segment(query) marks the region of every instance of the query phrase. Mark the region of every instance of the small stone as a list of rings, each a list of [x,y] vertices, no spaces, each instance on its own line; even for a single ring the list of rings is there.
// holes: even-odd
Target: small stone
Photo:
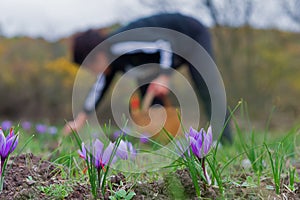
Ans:
[[[30,186],[34,185],[36,181],[27,179],[26,182],[29,186]]]

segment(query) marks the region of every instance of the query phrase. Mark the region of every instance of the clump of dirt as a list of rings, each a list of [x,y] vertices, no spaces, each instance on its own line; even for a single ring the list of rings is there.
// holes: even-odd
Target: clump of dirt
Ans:
[[[133,189],[136,194],[133,199],[136,200],[146,200],[155,199],[159,200],[170,199],[168,196],[167,191],[163,182],[161,180],[161,182],[143,183],[137,183],[134,187]]]
[[[2,193],[0,195],[0,199],[8,199],[6,200],[15,199],[53,199],[53,197],[49,197],[38,189],[38,186],[49,186],[52,184],[63,184],[67,181],[61,177],[61,174],[59,168],[49,161],[43,160],[39,157],[34,156],[34,155],[30,153],[28,154],[23,154],[19,156],[15,157],[11,157],[8,163],[6,170],[4,184]],[[81,185],[77,184],[72,187],[72,192],[67,199],[75,199],[85,199],[90,195],[88,187],[85,185]]]
[[[197,199],[194,185],[192,181],[192,179],[188,170],[184,169],[185,170],[177,170],[174,174],[170,174],[166,176],[164,180],[167,185],[169,193],[169,195],[173,198],[177,198],[177,195],[178,196],[184,199]],[[218,195],[218,191],[217,189],[207,185],[203,182],[199,180],[198,183],[201,189],[201,197],[207,198],[205,197],[207,197],[211,199],[216,199]],[[175,186],[178,185],[179,187]]]
[[[151,183],[138,184],[133,188],[136,193],[135,199],[158,199],[162,200],[175,199],[198,199],[195,190],[193,182],[187,169],[183,170],[178,170],[165,176],[163,180]],[[201,190],[201,197],[212,199],[216,199],[218,195],[218,190],[210,186],[205,186],[203,182],[199,181],[200,186]]]

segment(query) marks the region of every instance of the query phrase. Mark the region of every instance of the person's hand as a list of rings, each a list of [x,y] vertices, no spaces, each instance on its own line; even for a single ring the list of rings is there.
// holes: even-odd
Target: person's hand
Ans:
[[[77,116],[75,120],[73,121],[68,122],[64,127],[63,129],[63,133],[64,135],[68,135],[73,131],[78,131],[84,124],[88,118],[87,114],[83,113],[85,112],[80,112]]]
[[[154,93],[155,96],[164,96],[168,94],[169,92],[169,87],[170,77],[166,75],[161,75],[159,76],[151,82],[147,90],[147,92],[151,92]]]
[[[68,122],[67,122],[63,129],[63,133],[64,135],[68,135],[73,131],[77,131],[76,121],[70,121]]]

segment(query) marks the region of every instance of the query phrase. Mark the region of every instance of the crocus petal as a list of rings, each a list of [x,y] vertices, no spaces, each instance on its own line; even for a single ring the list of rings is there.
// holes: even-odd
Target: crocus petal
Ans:
[[[6,141],[6,145],[3,147],[2,152],[2,158],[6,158],[8,155],[10,149],[12,145],[14,138],[13,136],[12,138],[10,138]]]
[[[196,140],[197,140],[202,143],[204,136],[202,136],[206,134],[206,133],[204,129],[202,128],[201,128],[198,135],[197,134]]]
[[[199,145],[197,145],[197,141],[192,137],[190,137],[190,143],[192,151],[198,158],[202,157],[200,156],[201,154],[201,149],[198,148]]]
[[[14,136],[10,137],[6,142],[6,144],[4,148],[3,149],[2,154],[2,158],[6,158],[9,154],[9,153],[13,152],[17,145],[18,141],[18,137]]]
[[[6,141],[15,135],[14,132],[13,128],[10,128],[9,134],[6,136]]]
[[[14,138],[13,143],[12,149],[11,147],[9,154],[10,153],[12,153],[16,148],[18,144],[19,139],[19,135],[15,136],[17,138]]]
[[[122,134],[122,131],[120,130],[116,131],[113,133],[113,138],[116,139]]]
[[[4,133],[1,127],[0,128],[0,134],[4,135]]]
[[[102,142],[98,139],[96,139],[93,143],[93,154],[92,152],[93,156],[93,161],[96,168],[100,168],[101,167],[103,152],[103,148],[104,146]]]
[[[125,141],[121,140],[118,147],[116,154],[116,155],[120,157],[121,159],[126,160],[128,159],[128,154],[127,143]]]
[[[97,159],[98,159],[102,157],[104,144],[98,139],[97,138],[93,144],[93,148],[94,150],[93,154],[96,158]]]
[[[212,130],[211,126],[209,126],[207,131],[207,135],[208,135],[211,142],[212,144]]]
[[[189,148],[190,146],[189,139],[188,137],[184,137],[184,138],[179,141],[179,140],[176,141],[176,145],[178,154],[183,157],[185,156],[184,154],[187,150],[188,156],[189,158],[190,156],[190,148]]]
[[[206,135],[204,139],[203,150],[204,155],[205,157],[208,153],[211,147],[212,143],[212,132],[211,127],[209,127]]]
[[[82,144],[81,150],[79,150],[77,151],[79,155],[81,158],[86,160],[87,156],[86,155],[86,149],[83,141]]]
[[[149,142],[149,137],[144,135],[143,134],[140,138],[140,142],[144,144],[145,144]]]
[[[190,126],[189,134],[191,137],[196,138],[199,133],[197,131],[191,127]]]
[[[3,132],[1,128],[0,129],[0,155],[3,156],[4,151],[6,147],[6,139]]]
[[[86,149],[83,141],[82,144],[82,152],[85,157],[86,157]]]
[[[202,130],[202,132],[201,136],[198,137],[196,141],[196,145],[199,152],[199,154],[201,154],[203,146],[204,141],[203,143],[205,135],[205,134]]]
[[[133,147],[132,143],[129,142],[127,143],[128,147],[128,151],[131,159],[134,160],[137,154],[137,152],[135,148]]]
[[[203,128],[198,132],[194,129],[191,127],[190,126],[189,136],[193,137],[195,140],[199,140],[200,139],[199,143],[200,141],[202,144],[202,135],[204,130],[203,129]]]
[[[102,163],[105,165],[107,165],[109,161],[111,156],[112,156],[112,154],[114,147],[114,143],[111,143],[111,141],[103,153],[102,159]],[[113,158],[112,163],[114,160]]]
[[[176,141],[176,148],[177,146],[176,150],[179,154],[181,157],[183,155],[185,150],[184,149],[180,141]]]
[[[145,144],[149,142],[150,134],[146,132],[142,133],[141,132],[140,139],[140,143],[141,143]]]
[[[79,148],[77,151],[77,153],[78,153],[80,158],[85,159],[85,157],[83,153]]]

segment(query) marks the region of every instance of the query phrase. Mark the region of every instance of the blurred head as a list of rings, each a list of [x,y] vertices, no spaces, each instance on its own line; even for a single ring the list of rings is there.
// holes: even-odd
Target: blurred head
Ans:
[[[72,51],[73,55],[73,62],[74,62],[79,65],[82,65],[85,59],[84,66],[85,67],[86,67],[93,72],[97,73],[101,73],[104,72],[104,71],[107,66],[107,60],[105,52],[101,50],[100,49],[95,51],[91,55],[90,53],[95,47],[103,41],[104,41],[105,37],[98,32],[94,30],[89,30],[87,31],[79,34],[74,37],[73,42],[73,47]],[[85,60],[87,56],[89,55],[89,60]]]

